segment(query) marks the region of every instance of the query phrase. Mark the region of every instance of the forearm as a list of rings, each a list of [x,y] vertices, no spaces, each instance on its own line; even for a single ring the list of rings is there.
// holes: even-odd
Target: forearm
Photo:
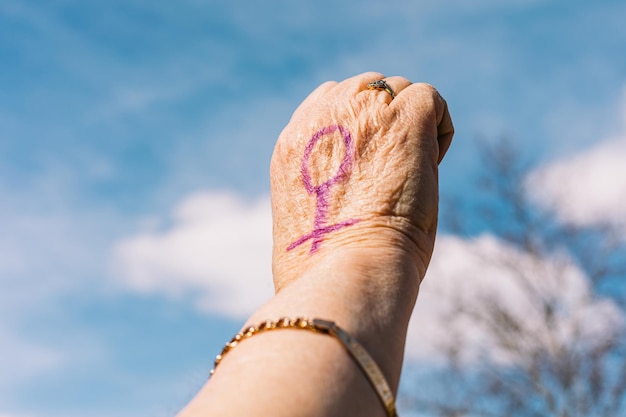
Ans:
[[[255,336],[240,344],[225,357],[215,374],[190,405],[181,413],[180,417],[215,416],[368,416],[384,416],[385,412],[375,392],[356,363],[338,341],[331,337],[306,331],[280,330]],[[392,248],[357,247],[323,251],[314,255],[319,258],[297,280],[287,286],[251,317],[246,326],[281,317],[323,318],[334,321],[362,344],[378,364],[395,392],[399,382],[407,324],[416,296],[420,276],[414,257],[396,247]]]
[[[411,83],[402,77],[383,78],[381,74],[365,73],[339,83],[331,82],[321,85],[299,106],[277,141],[270,168],[273,227],[273,274],[277,295],[250,318],[246,326],[286,317],[320,318],[332,321],[345,330],[368,351],[395,393],[398,387],[408,322],[433,248],[437,222],[437,164],[443,157],[452,137],[453,129],[445,102],[431,85]],[[264,331],[241,342],[224,357],[214,375],[179,417],[225,416],[320,417],[338,416],[384,417],[385,410],[367,378],[339,341],[326,335],[300,330],[279,329],[275,331]],[[386,86],[384,91],[371,91],[371,84]]]

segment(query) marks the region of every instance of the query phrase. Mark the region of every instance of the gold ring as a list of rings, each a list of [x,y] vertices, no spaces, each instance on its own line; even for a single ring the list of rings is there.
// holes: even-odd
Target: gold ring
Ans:
[[[393,101],[394,97],[395,99],[395,94],[391,87],[389,86],[385,80],[381,79],[369,83],[366,87],[370,90],[383,90],[387,92],[391,95]]]

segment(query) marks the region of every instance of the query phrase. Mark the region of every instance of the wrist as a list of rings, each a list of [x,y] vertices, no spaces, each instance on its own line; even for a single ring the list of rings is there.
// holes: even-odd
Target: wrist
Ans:
[[[276,276],[277,294],[274,299],[251,317],[247,325],[253,325],[268,319],[277,319],[284,316],[318,318],[332,320],[351,334],[368,350],[383,370],[392,387],[396,388],[400,373],[407,326],[417,297],[420,281],[427,267],[414,257],[415,244],[402,233],[390,228],[382,228],[356,237],[355,232],[339,234],[313,254],[299,257],[303,261],[299,264],[274,265],[276,271],[288,270],[292,279],[286,281],[284,276]]]
[[[332,275],[337,273],[337,267],[347,279],[359,281],[368,286],[379,285],[410,289],[416,293],[418,287],[425,275],[431,256],[434,244],[435,231],[421,231],[402,218],[384,217],[386,218],[363,220],[348,228],[335,232],[313,252],[310,246],[303,245],[290,251],[285,250],[284,242],[274,241],[273,270],[275,288],[277,293],[288,285],[308,274],[316,274],[315,270],[328,269]]]

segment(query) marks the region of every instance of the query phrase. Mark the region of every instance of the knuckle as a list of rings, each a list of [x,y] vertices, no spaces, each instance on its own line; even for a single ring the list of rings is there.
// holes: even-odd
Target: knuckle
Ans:
[[[428,83],[425,83],[421,82],[423,83],[418,83],[414,84],[414,87],[419,94],[427,97],[429,96],[433,98],[439,99],[440,97],[439,93],[438,92],[435,88],[435,87]]]
[[[406,78],[402,76],[396,76],[392,77],[388,77],[388,79],[403,85],[411,85],[412,83]]]
[[[378,72],[375,72],[371,71],[369,72],[365,72],[359,75],[361,76],[358,76],[366,79],[373,78],[384,78],[384,75]]]

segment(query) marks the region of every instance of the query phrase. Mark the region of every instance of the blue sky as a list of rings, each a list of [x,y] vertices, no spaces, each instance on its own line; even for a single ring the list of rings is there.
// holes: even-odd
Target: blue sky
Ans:
[[[269,266],[261,258],[268,237],[259,231],[246,247],[225,245],[231,251],[216,259],[220,244],[202,241],[168,265],[168,276],[159,265],[158,279],[133,274],[148,261],[171,254],[173,242],[189,242],[194,233],[177,225],[197,222],[199,210],[224,210],[254,221],[265,218],[269,160],[275,140],[297,105],[317,84],[372,70],[434,84],[448,101],[458,134],[441,169],[442,194],[472,196],[470,177],[478,167],[475,138],[509,137],[540,164],[582,153],[624,132],[626,85],[626,3],[622,1],[535,0],[367,1],[150,1],[0,0],[0,339],[0,417],[93,416],[171,416],[195,392],[210,369],[212,356],[240,325],[246,308],[216,308],[217,299],[232,300],[235,283],[246,286],[240,259],[252,256],[265,280]],[[203,222],[201,229],[227,240],[229,228],[217,231],[220,224]],[[207,269],[219,285],[207,288],[200,280]],[[270,285],[256,280],[251,289],[263,291]],[[239,217],[223,216],[225,225],[234,225]]]

